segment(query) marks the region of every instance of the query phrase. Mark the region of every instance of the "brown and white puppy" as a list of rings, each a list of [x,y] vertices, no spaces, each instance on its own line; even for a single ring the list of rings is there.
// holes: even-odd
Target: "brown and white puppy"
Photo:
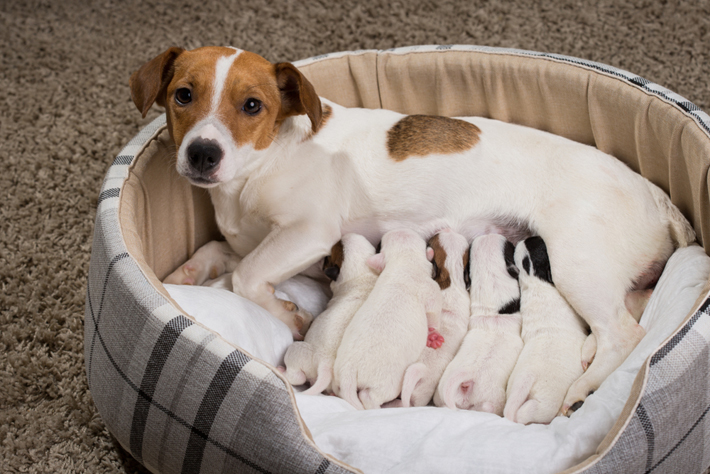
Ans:
[[[383,235],[381,251],[369,260],[369,264],[381,272],[373,289],[368,298],[352,319],[344,334],[336,357],[334,369],[333,392],[358,409],[374,409],[398,397],[400,393],[405,369],[416,361],[428,343],[431,328],[437,328],[442,307],[442,295],[438,285],[432,278],[432,265],[433,251],[419,235],[409,230],[395,230]]]
[[[551,422],[561,409],[565,395],[573,382],[582,375],[582,347],[587,337],[587,326],[554,287],[550,265],[544,241],[539,237],[532,237],[518,243],[515,252],[515,263],[520,271],[519,280],[521,292],[520,309],[522,320],[522,337],[524,345],[507,385],[507,400],[504,412],[506,418],[522,424]]]
[[[475,238],[471,245],[470,262],[471,300],[468,330],[457,354],[446,368],[440,380],[434,399],[435,405],[495,413],[502,417],[506,398],[506,385],[523,345],[520,333],[521,328],[519,311],[520,295],[514,261],[514,246],[501,235],[491,234]]]
[[[694,241],[692,227],[661,190],[616,159],[596,149],[542,131],[479,117],[459,119],[418,115],[406,116],[392,111],[345,108],[318,97],[312,85],[291,63],[271,63],[255,54],[233,48],[209,47],[188,51],[172,47],[144,65],[130,77],[131,95],[143,115],[155,103],[165,106],[169,130],[177,149],[177,171],[193,184],[209,189],[220,230],[236,253],[244,258],[233,271],[233,291],[263,306],[290,326],[294,333],[304,332],[310,318],[274,297],[273,286],[308,268],[325,256],[344,233],[357,232],[375,243],[385,232],[405,226],[427,239],[448,226],[470,240],[485,233],[501,233],[514,242],[531,235],[540,235],[547,244],[557,288],[592,328],[598,346],[593,364],[570,389],[565,406],[584,399],[630,352],[645,334],[624,305],[628,291],[643,290],[657,275],[674,248]]]
[[[469,244],[465,238],[449,229],[445,229],[431,239],[428,244],[434,251],[433,263],[435,268],[434,279],[441,289],[442,303],[439,331],[444,340],[443,344],[438,348],[426,347],[416,363],[407,368],[404,377],[401,396],[402,406],[425,406],[431,401],[440,378],[450,361],[454,358],[467,331],[470,315],[470,300],[468,289]]]
[[[367,264],[367,260],[375,254],[375,248],[362,236],[355,234],[346,234],[334,247],[324,263],[324,268],[327,275],[332,278],[331,287],[333,295],[325,311],[316,318],[307,333],[304,341],[296,342],[289,347],[284,357],[285,367],[284,375],[288,381],[294,385],[299,385],[309,382],[312,386],[303,393],[314,394],[329,391],[333,375],[333,367],[338,349],[344,333],[353,316],[366,300],[375,284],[378,274]]]

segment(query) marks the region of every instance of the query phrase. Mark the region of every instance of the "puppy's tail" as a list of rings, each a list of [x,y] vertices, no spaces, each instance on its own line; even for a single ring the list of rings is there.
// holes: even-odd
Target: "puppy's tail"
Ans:
[[[339,394],[338,395],[360,411],[365,409],[358,395],[358,389],[356,380],[357,380],[356,374],[354,371],[348,374],[340,374],[345,376],[340,378]]]
[[[527,401],[533,384],[535,379],[531,373],[517,378],[514,380],[510,379],[512,383],[509,388],[507,399],[504,410],[504,417],[512,421],[516,422],[518,412],[522,405]]]
[[[470,397],[473,391],[474,385],[473,375],[467,370],[462,368],[449,375],[446,379],[441,378],[438,389],[443,403],[449,408],[455,410],[458,408],[467,409],[471,407]]]
[[[408,407],[413,406],[412,396],[417,384],[421,381],[425,374],[427,366],[422,362],[416,362],[408,367],[404,375],[403,384],[401,393],[402,407]]]
[[[330,386],[333,376],[333,369],[332,364],[325,362],[321,361],[318,366],[317,373],[317,378],[311,387],[303,392],[301,393],[312,395],[320,394]]]
[[[672,238],[676,246],[681,248],[686,247],[696,240],[695,232],[689,222],[676,206],[672,202],[669,196],[657,186],[648,180],[645,180],[650,190],[656,205],[661,213],[667,225]]]

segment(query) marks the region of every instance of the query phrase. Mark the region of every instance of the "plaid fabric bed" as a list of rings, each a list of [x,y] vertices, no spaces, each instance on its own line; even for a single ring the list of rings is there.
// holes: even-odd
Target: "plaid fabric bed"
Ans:
[[[99,199],[87,291],[85,322],[85,362],[91,393],[104,422],[123,447],[153,472],[215,472],[332,473],[350,471],[324,457],[302,433],[294,404],[283,382],[267,367],[249,357],[184,316],[152,287],[123,244],[118,218],[119,193],[133,159],[166,124],[162,115],[137,135],[120,153],[106,175]],[[710,398],[708,389],[710,361],[710,298],[676,335],[652,356],[645,390],[629,422],[609,450],[582,471],[592,473],[622,472],[627,473],[702,472],[710,463]],[[542,56],[592,69],[624,79],[628,83],[676,103],[700,125],[710,132],[710,118],[687,100],[634,75],[610,67],[573,58],[524,51],[464,46],[428,46],[414,48],[423,52],[453,49]],[[301,65],[333,56],[326,55],[295,63]],[[404,48],[386,53],[412,52],[413,48]]]
[[[85,363],[92,397],[107,427],[125,449],[152,471],[164,473],[216,473],[239,472],[280,473],[324,473],[351,472],[325,458],[303,434],[291,399],[284,383],[259,361],[255,361],[183,315],[153,288],[126,250],[119,227],[118,206],[121,186],[133,158],[165,124],[165,116],[160,116],[126,146],[108,171],[99,200],[88,282],[85,321]]]
[[[665,344],[652,355],[645,390],[626,428],[608,453],[586,469],[585,473],[608,473],[613,472],[636,473],[703,473],[710,463],[710,398],[708,374],[710,374],[710,300],[706,300],[693,317]]]

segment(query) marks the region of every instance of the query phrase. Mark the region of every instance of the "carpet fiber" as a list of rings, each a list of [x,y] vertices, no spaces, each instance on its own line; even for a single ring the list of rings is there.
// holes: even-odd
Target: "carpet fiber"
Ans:
[[[355,0],[338,2],[281,0],[173,2],[141,1],[0,1],[0,195],[0,469],[4,472],[82,473],[147,472],[114,442],[94,408],[87,386],[83,356],[83,323],[86,281],[98,193],[105,171],[124,144],[159,112],[155,109],[143,120],[129,98],[128,78],[141,64],[171,45],[193,48],[204,45],[232,45],[261,54],[272,61],[291,61],[331,51],[386,48],[419,44],[472,44],[520,48],[576,56],[623,68],[677,92],[707,111],[710,107],[710,1],[513,1]]]

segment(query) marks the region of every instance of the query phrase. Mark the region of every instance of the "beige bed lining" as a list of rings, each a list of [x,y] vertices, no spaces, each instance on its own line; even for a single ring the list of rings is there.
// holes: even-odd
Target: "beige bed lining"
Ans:
[[[710,166],[710,141],[706,132],[677,106],[612,75],[551,59],[504,53],[457,51],[390,53],[373,51],[333,57],[305,64],[301,69],[313,84],[320,95],[343,105],[371,108],[386,108],[409,114],[419,113],[453,116],[479,115],[530,126],[595,146],[617,157],[668,192],[674,202],[693,224],[701,244],[710,233],[710,208],[708,170]],[[205,243],[220,237],[207,191],[191,186],[175,172],[174,147],[166,132],[162,131],[135,160],[121,194],[120,219],[127,247],[155,288],[169,298],[160,281]],[[622,415],[593,456],[565,472],[578,472],[596,461],[612,446],[634,411],[645,385],[648,367],[644,366],[637,377]]]

